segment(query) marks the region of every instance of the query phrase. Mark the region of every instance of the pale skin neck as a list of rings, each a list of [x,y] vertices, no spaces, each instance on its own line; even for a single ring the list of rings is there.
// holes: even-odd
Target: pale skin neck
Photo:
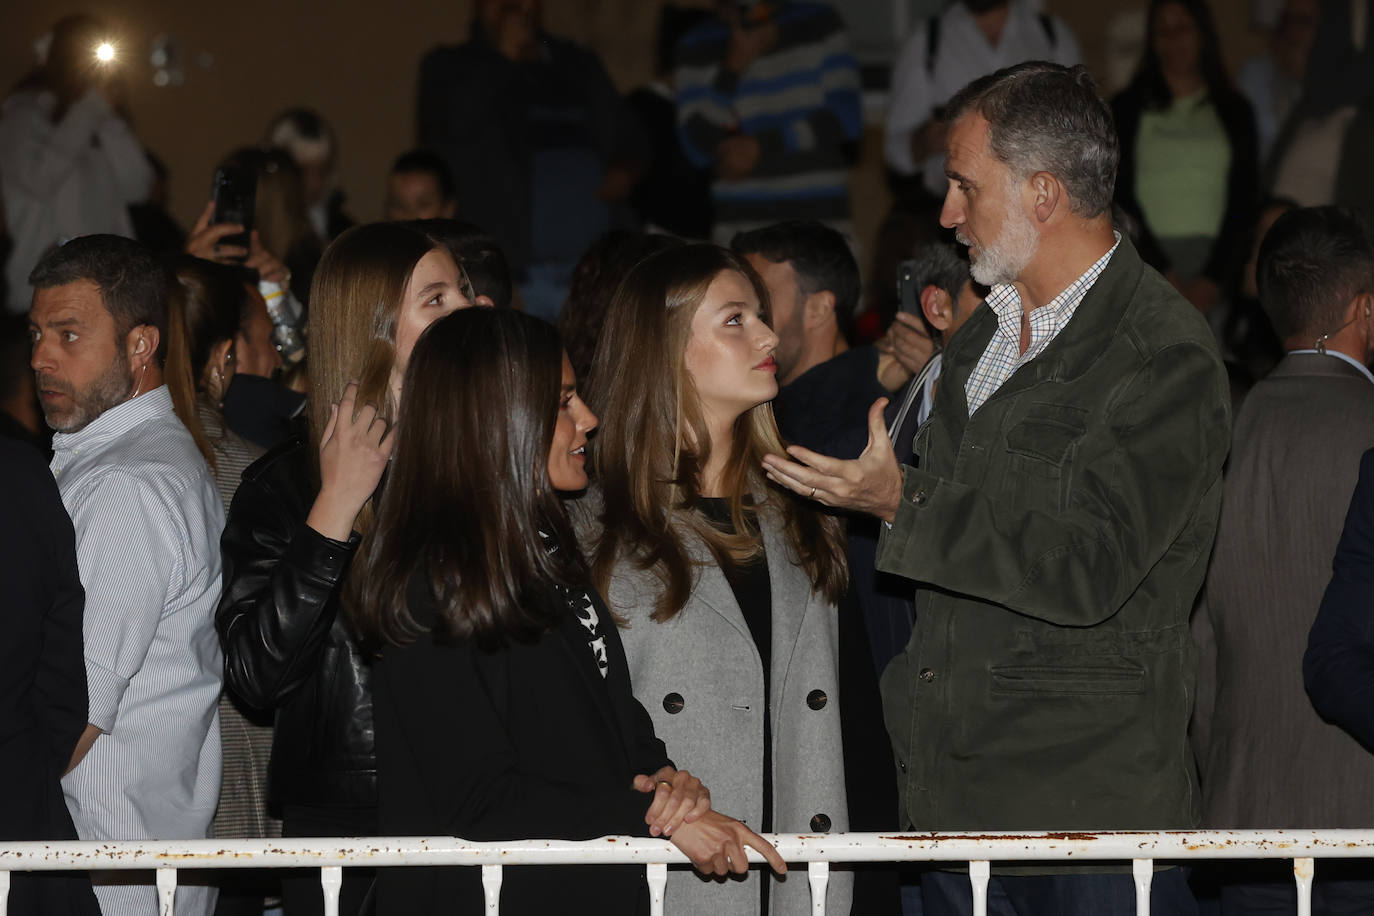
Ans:
[[[710,437],[711,447],[709,459],[699,473],[700,496],[711,498],[721,498],[729,495],[726,489],[726,473],[728,460],[733,448],[734,436],[734,424],[737,418],[731,416],[728,420],[707,416],[707,424]]]
[[[1109,215],[1088,220],[1075,219],[1060,227],[1042,232],[1036,255],[1016,280],[1015,285],[1020,296],[1023,310],[1021,352],[1025,352],[1029,343],[1029,314],[1060,294],[1112,248],[1115,242]]]
[[[998,46],[1010,14],[1010,5],[1008,4],[986,12],[974,15],[974,21],[990,45],[994,48]]]
[[[814,367],[833,358],[850,348],[833,323],[826,333],[809,334],[804,337],[802,352],[796,363],[785,376],[779,376],[779,385],[787,385]]]

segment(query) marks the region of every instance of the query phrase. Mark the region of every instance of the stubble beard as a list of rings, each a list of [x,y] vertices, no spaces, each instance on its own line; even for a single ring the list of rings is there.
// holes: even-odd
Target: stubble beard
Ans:
[[[109,409],[128,399],[134,388],[134,375],[117,354],[113,362],[84,390],[76,391],[69,383],[51,378],[46,379],[37,374],[36,381],[39,388],[61,391],[69,396],[71,406],[65,409],[58,409],[43,405],[44,418],[48,426],[56,432],[63,433],[78,432]]]

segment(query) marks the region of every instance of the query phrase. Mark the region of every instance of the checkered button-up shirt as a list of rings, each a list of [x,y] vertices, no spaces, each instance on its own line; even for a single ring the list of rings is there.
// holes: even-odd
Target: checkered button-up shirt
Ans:
[[[1116,242],[1109,251],[1057,296],[1028,315],[1030,342],[1024,354],[1020,352],[1021,324],[1023,309],[1022,302],[1015,286],[1011,284],[994,286],[986,301],[997,317],[997,329],[965,385],[966,400],[970,416],[1020,368],[1038,356],[1068,323],[1085,296],[1107,265],[1119,244],[1120,235],[1116,234]]]

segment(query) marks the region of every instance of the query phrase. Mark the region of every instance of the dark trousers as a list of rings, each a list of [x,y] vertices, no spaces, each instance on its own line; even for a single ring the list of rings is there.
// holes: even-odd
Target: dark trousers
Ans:
[[[1136,916],[1135,882],[1130,874],[1059,874],[1027,876],[994,876],[990,879],[987,916]],[[923,916],[970,916],[972,912],[972,892],[967,874],[931,870],[922,877]],[[1151,916],[1197,916],[1197,907],[1182,869],[1170,868],[1156,873],[1152,885]]]
[[[376,810],[372,808],[286,806],[283,811],[283,836],[296,838],[317,837],[372,836],[377,834]],[[284,869],[282,881],[283,910],[286,916],[324,916],[323,893],[319,869]],[[376,870],[371,868],[344,868],[338,916],[358,916],[376,875]]]
[[[1222,916],[1266,916],[1296,913],[1297,891],[1290,860],[1274,860],[1262,862],[1243,863],[1222,871],[1218,876],[1221,881],[1220,899]],[[1366,860],[1318,860],[1315,865],[1311,913],[1315,916],[1366,916],[1374,913],[1374,864]]]

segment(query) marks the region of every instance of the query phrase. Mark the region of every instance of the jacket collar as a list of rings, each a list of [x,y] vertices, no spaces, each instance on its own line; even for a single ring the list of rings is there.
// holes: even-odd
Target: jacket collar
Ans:
[[[1043,382],[1076,377],[1084,372],[1102,356],[1103,340],[1114,336],[1125,318],[1125,307],[1142,279],[1144,264],[1131,241],[1123,235],[1114,254],[1065,327],[1045,348],[1040,355],[1016,371],[987,401],[992,401]],[[941,406],[954,409],[963,422],[968,419],[965,385],[996,330],[998,317],[985,304],[980,306],[946,351]]]

